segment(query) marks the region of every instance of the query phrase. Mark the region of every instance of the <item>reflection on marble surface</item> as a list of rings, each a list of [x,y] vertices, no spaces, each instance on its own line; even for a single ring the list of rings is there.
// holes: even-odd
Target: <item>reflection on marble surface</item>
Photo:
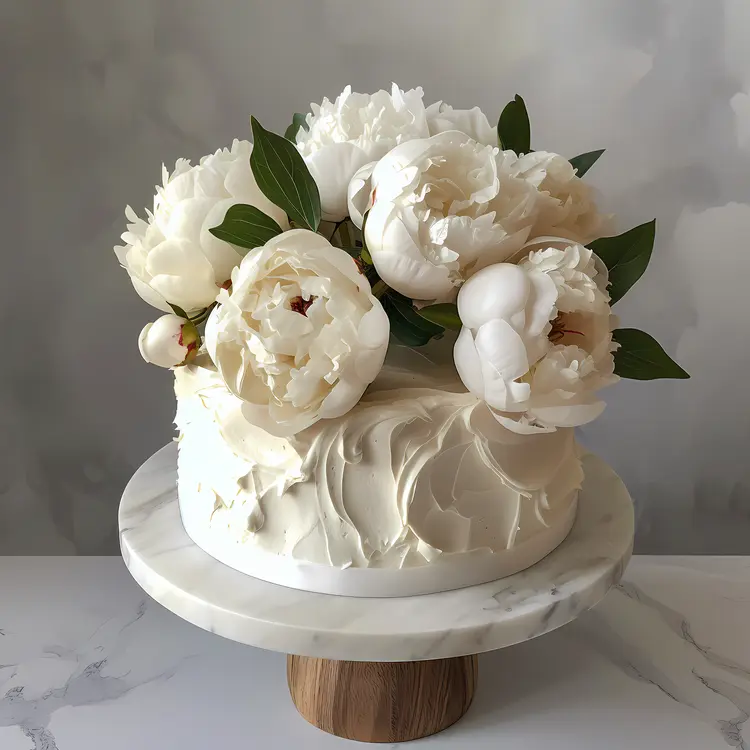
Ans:
[[[163,162],[199,157],[247,133],[249,112],[269,127],[283,130],[292,114],[349,84],[369,92],[394,80],[405,86],[423,85],[427,100],[444,99],[458,107],[481,105],[493,119],[516,91],[523,94],[531,111],[534,143],[570,155],[606,146],[607,152],[588,175],[626,228],[657,216],[659,231],[649,273],[616,308],[628,325],[651,331],[693,376],[687,383],[624,383],[607,392],[608,410],[583,433],[586,444],[614,465],[639,505],[638,550],[653,552],[750,552],[750,466],[742,449],[750,434],[750,393],[740,375],[750,370],[750,347],[734,344],[747,340],[746,280],[750,274],[747,229],[750,222],[750,46],[747,42],[750,6],[746,0],[566,0],[428,0],[389,0],[353,5],[346,0],[276,0],[266,3],[226,0],[207,6],[205,0],[131,0],[125,3],[84,0],[0,2],[0,99],[5,105],[0,127],[4,187],[0,213],[11,272],[0,275],[4,365],[0,372],[0,549],[5,554],[116,554],[115,511],[121,490],[137,465],[170,438],[174,407],[168,375],[141,362],[135,336],[154,312],[133,294],[111,251],[124,227],[124,205],[148,206]]]
[[[283,656],[234,643],[191,626],[146,597],[117,558],[0,558],[0,588],[4,593],[0,619],[0,746],[5,750],[127,750],[137,747],[183,750],[238,746],[314,750],[355,746],[311,728],[296,713],[287,695]],[[623,581],[596,609],[553,634],[480,657],[480,687],[467,717],[445,733],[407,746],[467,749],[505,746],[536,750],[630,750],[634,747],[703,750],[750,749],[750,648],[745,625],[750,617],[750,558],[641,558],[635,557]]]
[[[373,598],[325,595],[279,586],[245,575],[214,560],[188,537],[180,520],[176,487],[176,445],[171,443],[151,457],[136,473],[124,493],[120,508],[121,547],[125,562],[134,578],[155,600],[193,624],[236,641],[272,650],[325,658],[380,661],[415,660],[458,656],[501,648],[547,633],[565,624],[599,602],[614,583],[618,582],[631,553],[633,534],[633,505],[620,480],[605,463],[590,453],[583,457],[585,477],[573,528],[561,545],[537,564],[514,575],[483,584],[450,591],[402,598]]]

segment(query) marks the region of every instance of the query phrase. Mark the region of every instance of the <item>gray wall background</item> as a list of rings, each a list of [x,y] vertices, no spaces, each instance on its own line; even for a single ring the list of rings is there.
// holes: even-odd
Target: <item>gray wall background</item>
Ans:
[[[124,205],[149,206],[162,161],[172,166],[177,157],[198,157],[247,134],[249,112],[269,127],[283,130],[292,114],[351,83],[357,91],[423,85],[427,102],[442,99],[462,108],[479,103],[493,120],[516,91],[523,94],[531,111],[534,145],[568,155],[607,146],[607,153],[588,176],[619,215],[621,229],[658,217],[657,244],[649,273],[617,308],[626,325],[647,329],[693,374],[690,382],[622,383],[607,394],[609,406],[602,419],[583,431],[582,440],[609,460],[627,481],[639,509],[637,547],[641,552],[750,553],[750,295],[750,4],[745,0],[535,0],[387,1],[304,0],[0,0],[0,218],[2,222],[0,288],[0,554],[115,554],[118,494],[137,465],[170,438],[174,405],[169,374],[142,362],[135,337],[153,311],[133,293],[111,250],[124,228]]]

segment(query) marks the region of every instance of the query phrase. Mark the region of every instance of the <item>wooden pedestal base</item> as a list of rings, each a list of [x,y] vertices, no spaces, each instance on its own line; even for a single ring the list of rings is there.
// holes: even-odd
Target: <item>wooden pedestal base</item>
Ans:
[[[417,662],[366,662],[340,661],[289,655],[287,662],[287,675],[290,692],[296,708],[307,721],[326,732],[345,738],[367,742],[395,743],[418,739],[444,730],[464,715],[472,702],[477,682],[477,655]]]

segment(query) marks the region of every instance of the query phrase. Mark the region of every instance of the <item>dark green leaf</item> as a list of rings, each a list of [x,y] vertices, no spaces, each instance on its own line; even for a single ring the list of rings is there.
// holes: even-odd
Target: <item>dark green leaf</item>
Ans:
[[[250,159],[251,169],[260,189],[269,200],[286,212],[289,217],[296,225],[316,231],[321,220],[321,209],[318,188],[297,148],[285,138],[264,129],[254,117],[251,120],[254,144]]]
[[[441,335],[444,331],[442,326],[436,325],[417,314],[410,300],[391,289],[381,298],[381,302],[390,320],[391,332],[398,340],[409,346],[421,346],[427,344],[430,339]]]
[[[620,344],[620,348],[614,353],[615,367],[615,373],[623,378],[642,380],[649,380],[666,378],[679,379],[686,379],[690,377],[688,373],[672,360],[655,339],[645,332],[635,329],[618,329],[613,332],[613,340]]]
[[[577,170],[577,175],[579,178],[584,176],[605,151],[605,149],[600,149],[594,151],[585,153],[574,157],[569,160],[571,165]]]
[[[219,239],[245,249],[252,249],[263,245],[274,237],[282,233],[282,228],[270,217],[254,206],[243,204],[237,204],[230,207],[226,213],[223,222],[218,226],[209,229],[210,233]]]
[[[304,114],[298,113],[294,113],[292,123],[287,128],[284,134],[285,138],[294,143],[298,132],[300,128],[308,130]]]
[[[617,302],[637,281],[645,271],[650,259],[655,237],[656,219],[636,227],[618,236],[601,238],[588,245],[604,263],[609,271],[611,304]]]
[[[186,320],[190,320],[188,314],[180,307],[171,303],[167,302],[167,303],[172,310],[175,315]]]
[[[418,315],[442,327],[454,330],[460,330],[462,326],[456,305],[452,303],[440,303],[421,308],[416,311]]]
[[[531,134],[529,118],[524,100],[517,94],[512,102],[507,104],[503,110],[498,121],[497,130],[501,148],[512,150],[519,154],[525,154],[531,152]]]

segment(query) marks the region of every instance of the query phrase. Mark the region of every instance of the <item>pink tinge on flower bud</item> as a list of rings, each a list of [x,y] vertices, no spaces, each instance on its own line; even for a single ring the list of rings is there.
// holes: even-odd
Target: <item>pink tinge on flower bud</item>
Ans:
[[[182,364],[191,353],[196,350],[200,342],[200,337],[195,325],[175,315],[167,314],[144,327],[139,337],[139,349],[145,361],[166,368],[170,368]]]

